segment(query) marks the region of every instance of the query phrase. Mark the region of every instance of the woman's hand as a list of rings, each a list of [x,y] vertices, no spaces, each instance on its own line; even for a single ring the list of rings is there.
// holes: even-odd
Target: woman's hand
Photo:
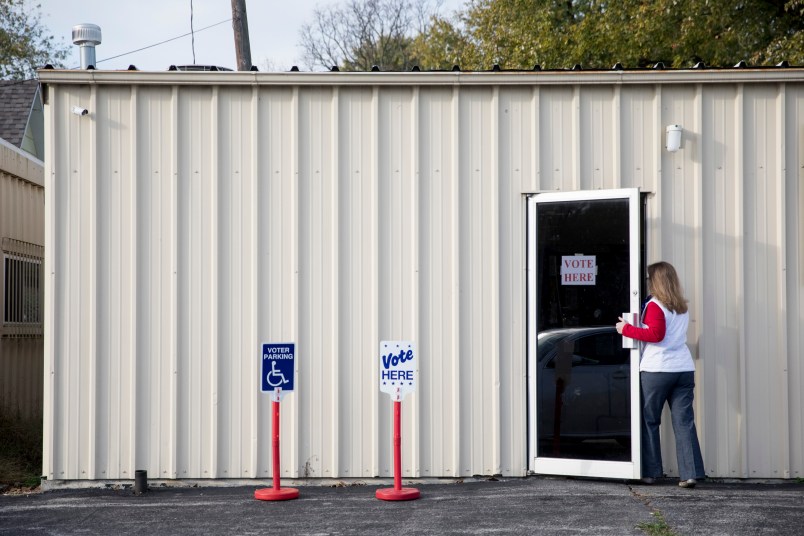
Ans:
[[[616,329],[619,334],[622,334],[623,328],[626,324],[622,317],[618,317],[619,322],[615,324]]]

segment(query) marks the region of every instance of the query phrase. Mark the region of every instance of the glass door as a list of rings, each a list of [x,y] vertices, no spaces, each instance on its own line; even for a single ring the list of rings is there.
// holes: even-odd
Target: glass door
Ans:
[[[527,246],[528,326],[529,469],[534,473],[636,479],[641,476],[640,441],[639,350],[626,348],[614,325],[624,312],[639,313],[641,288],[641,232],[640,197],[638,188],[542,194],[529,197]]]

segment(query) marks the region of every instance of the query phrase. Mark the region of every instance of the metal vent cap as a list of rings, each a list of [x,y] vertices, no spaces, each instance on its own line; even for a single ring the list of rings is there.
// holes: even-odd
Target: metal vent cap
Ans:
[[[97,45],[101,43],[102,36],[101,35],[101,28],[97,25],[89,23],[84,23],[72,27],[72,36],[73,44],[78,45],[88,44]]]

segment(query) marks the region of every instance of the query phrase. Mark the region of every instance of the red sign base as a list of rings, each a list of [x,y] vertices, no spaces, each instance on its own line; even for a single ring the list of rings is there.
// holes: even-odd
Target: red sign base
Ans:
[[[384,489],[380,489],[376,491],[376,498],[381,500],[392,501],[401,501],[419,499],[420,497],[420,493],[418,489],[412,488],[402,488],[398,489],[394,488],[386,488]]]
[[[256,490],[254,494],[255,499],[267,501],[278,501],[296,499],[299,495],[298,489],[292,488],[264,488]]]

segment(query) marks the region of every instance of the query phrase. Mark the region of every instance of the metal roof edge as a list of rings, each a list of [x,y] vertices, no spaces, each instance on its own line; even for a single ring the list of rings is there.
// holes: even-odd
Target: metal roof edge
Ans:
[[[508,71],[486,72],[452,71],[388,72],[259,72],[251,71],[231,72],[58,70],[42,70],[38,72],[40,82],[49,84],[194,85],[273,85],[306,86],[335,85],[339,86],[460,85],[531,85],[662,84],[759,83],[804,82],[804,68],[792,68],[668,70],[626,71],[621,70],[599,71]]]
[[[0,169],[10,175],[40,187],[44,188],[44,162],[36,157],[10,143],[0,137]]]

